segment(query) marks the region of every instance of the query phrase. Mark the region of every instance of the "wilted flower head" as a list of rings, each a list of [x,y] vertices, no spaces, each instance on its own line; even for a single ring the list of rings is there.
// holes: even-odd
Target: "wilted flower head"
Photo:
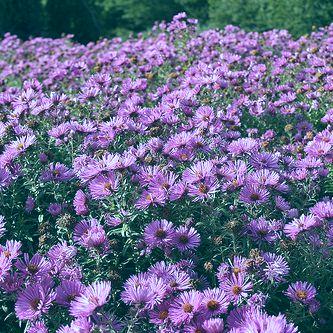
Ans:
[[[0,239],[3,236],[6,230],[5,226],[6,222],[5,224],[5,219],[4,217],[0,215]]]

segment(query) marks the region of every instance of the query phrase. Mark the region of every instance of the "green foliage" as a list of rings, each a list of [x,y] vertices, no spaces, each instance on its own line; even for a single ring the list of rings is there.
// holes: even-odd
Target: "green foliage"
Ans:
[[[139,1],[133,0],[113,0],[114,5],[113,9],[121,13],[121,26],[124,30],[135,31],[142,31],[153,25],[154,21],[171,20],[172,16],[178,13],[180,9],[178,5],[172,0],[167,1],[151,0],[143,0]]]
[[[225,1],[223,0],[209,0],[209,12],[210,24],[217,27],[222,27],[228,24],[239,25],[247,29],[252,29],[256,27],[256,16],[259,9],[262,1],[258,0],[249,1],[247,0]]]
[[[326,195],[333,196],[333,166],[330,166],[329,169],[329,173],[325,180],[324,185],[324,194]]]
[[[320,1],[314,0],[237,0],[233,1],[219,0],[208,0],[209,4],[209,14],[210,24],[213,26],[223,27],[227,24],[232,24],[237,25],[247,30],[254,30],[263,31],[271,29],[288,29],[293,35],[298,36],[310,32],[313,26],[324,26],[329,24],[333,19],[333,2],[330,0],[324,0]]]
[[[201,23],[205,23],[208,19],[208,13],[209,9],[207,0],[201,1],[203,0],[175,0],[176,3],[180,5],[187,14],[191,17],[193,17],[199,19]]]

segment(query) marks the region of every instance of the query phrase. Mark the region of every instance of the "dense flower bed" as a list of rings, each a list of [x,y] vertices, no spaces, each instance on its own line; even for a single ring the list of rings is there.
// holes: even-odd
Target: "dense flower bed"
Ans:
[[[197,31],[196,21],[179,13],[170,24],[160,23],[147,35],[123,41],[117,38],[84,45],[73,43],[70,38],[52,39],[35,38],[24,42],[8,34],[0,42],[0,236],[0,270],[1,332],[45,333],[126,332],[260,333],[329,332],[332,327],[333,285],[332,273],[333,221],[333,130],[333,25],[296,40],[285,31],[248,33],[229,25],[222,31]]]

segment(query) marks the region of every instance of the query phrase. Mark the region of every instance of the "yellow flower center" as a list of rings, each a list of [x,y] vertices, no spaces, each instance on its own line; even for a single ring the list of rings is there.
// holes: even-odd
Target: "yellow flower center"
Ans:
[[[193,310],[193,305],[192,305],[189,303],[185,303],[183,306],[183,311],[186,313],[191,313]]]

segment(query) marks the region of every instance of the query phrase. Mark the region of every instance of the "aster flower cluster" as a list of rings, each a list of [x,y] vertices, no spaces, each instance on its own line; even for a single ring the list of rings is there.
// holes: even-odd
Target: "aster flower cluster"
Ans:
[[[333,167],[333,24],[295,40],[287,31],[246,32],[232,25],[221,30],[198,30],[197,21],[180,12],[171,22],[156,23],[149,33],[122,39],[104,39],[84,45],[73,42],[70,35],[59,39],[33,38],[25,42],[7,33],[0,41],[0,328],[9,333],[177,332],[216,333],[280,332],[285,333],[330,331],[333,326],[332,306],[333,302]]]
[[[244,332],[253,330],[258,333],[267,327],[275,329],[279,332],[299,332],[293,324],[288,324],[286,319],[283,315],[275,316],[268,316],[264,309],[268,295],[253,291],[253,285],[247,272],[251,261],[244,258],[236,257],[232,263],[220,265],[217,276],[219,282],[218,287],[210,288],[207,280],[197,276],[191,261],[168,264],[164,262],[159,262],[149,268],[147,272],[132,276],[126,281],[121,297],[123,301],[133,307],[137,317],[146,320],[155,325],[155,330],[159,332]],[[286,274],[288,270],[287,266],[278,268],[279,260],[274,258],[267,259],[267,263],[276,262],[275,271],[279,271],[281,275]],[[291,292],[294,285],[291,285],[286,293],[289,297],[297,294],[301,295],[299,291]],[[310,291],[301,301],[310,300],[315,296]],[[248,305],[241,305],[242,300],[246,300]]]

